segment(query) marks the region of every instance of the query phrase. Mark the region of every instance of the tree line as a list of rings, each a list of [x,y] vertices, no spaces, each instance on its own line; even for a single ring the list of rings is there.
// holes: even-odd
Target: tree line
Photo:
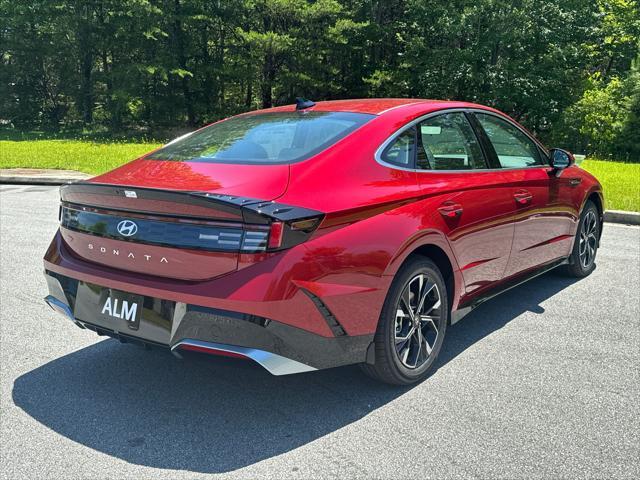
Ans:
[[[155,133],[177,128],[195,127],[238,112],[292,102],[299,95],[316,100],[367,97],[404,97],[458,99],[488,104],[508,113],[545,139],[587,153],[631,159],[640,159],[640,61],[638,57],[640,33],[640,7],[636,0],[301,0],[0,0],[0,121],[14,129],[79,130]]]

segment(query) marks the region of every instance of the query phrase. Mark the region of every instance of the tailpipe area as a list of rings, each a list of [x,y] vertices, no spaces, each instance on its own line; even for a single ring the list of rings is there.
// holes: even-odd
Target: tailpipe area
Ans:
[[[272,374],[278,376],[313,371],[318,369],[313,367],[273,353],[261,350],[251,348],[208,342],[192,339],[185,339],[180,341],[171,347],[172,353],[179,355],[180,350],[194,351],[216,355],[227,356],[251,359],[259,364]]]

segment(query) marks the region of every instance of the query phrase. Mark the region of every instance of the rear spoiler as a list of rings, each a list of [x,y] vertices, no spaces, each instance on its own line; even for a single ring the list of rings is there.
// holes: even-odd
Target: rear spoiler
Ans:
[[[178,217],[239,221],[250,224],[263,224],[268,225],[274,222],[290,223],[305,220],[317,219],[315,227],[324,216],[322,212],[288,205],[272,201],[265,201],[253,198],[196,191],[177,191],[118,185],[102,184],[87,182],[76,182],[60,187],[61,202],[84,205],[99,208]]]

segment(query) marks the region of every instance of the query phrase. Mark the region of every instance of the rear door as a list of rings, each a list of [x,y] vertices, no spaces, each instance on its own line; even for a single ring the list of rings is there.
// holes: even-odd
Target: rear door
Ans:
[[[512,172],[497,170],[488,162],[482,145],[476,136],[466,113],[462,111],[452,111],[429,117],[417,125],[418,152],[417,157],[418,179],[424,195],[437,198],[436,205],[439,215],[442,230],[446,232],[464,278],[467,298],[474,296],[502,279],[510,254],[514,228],[513,221],[515,210],[511,189]]]
[[[572,232],[575,222],[575,214],[569,209],[565,198],[559,194],[563,190],[560,185],[561,181],[553,175],[545,154],[533,139],[517,126],[501,116],[487,112],[475,112],[474,116],[488,138],[493,151],[488,153],[496,156],[501,167],[506,172],[512,172],[513,184],[511,191],[511,200],[516,209],[514,238],[511,255],[505,273],[506,277],[534,268],[567,255],[572,244]]]

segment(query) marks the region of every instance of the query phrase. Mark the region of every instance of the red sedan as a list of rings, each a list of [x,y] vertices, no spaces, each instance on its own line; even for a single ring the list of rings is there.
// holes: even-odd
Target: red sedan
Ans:
[[[386,382],[403,385],[424,379],[439,354],[448,327],[486,299],[559,265],[578,278],[592,272],[602,229],[603,199],[601,186],[594,177],[574,165],[573,155],[559,149],[549,150],[509,117],[489,107],[461,102],[397,99],[318,102],[299,100],[297,104],[243,114],[209,125],[102,176],[61,187],[60,227],[44,257],[49,292],[47,303],[81,327],[122,340],[168,347],[177,355],[187,350],[252,359],[277,375],[359,363],[369,375]]]

